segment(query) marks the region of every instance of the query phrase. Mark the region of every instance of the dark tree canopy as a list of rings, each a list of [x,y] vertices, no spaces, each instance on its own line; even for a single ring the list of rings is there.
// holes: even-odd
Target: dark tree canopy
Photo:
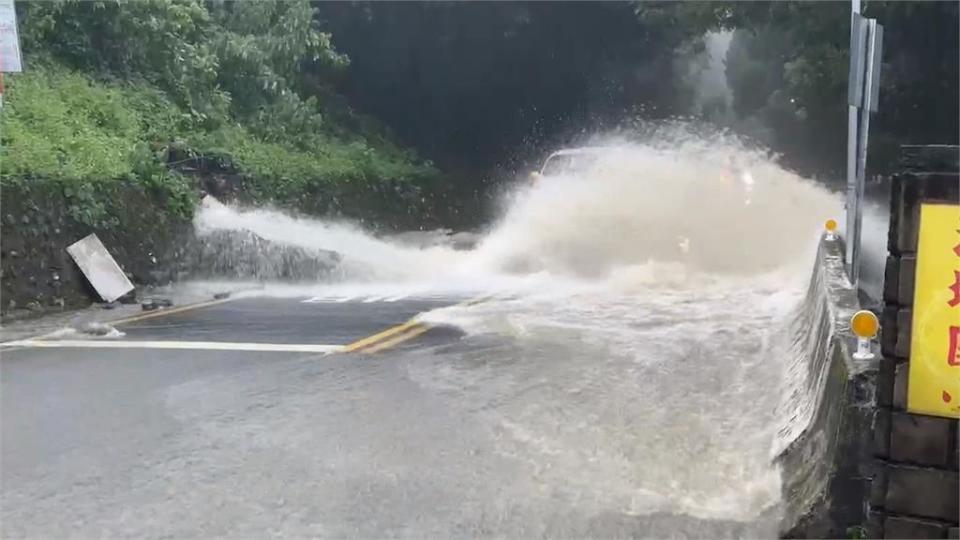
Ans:
[[[642,18],[655,17],[685,26],[694,32],[722,29],[736,30],[727,59],[727,77],[733,93],[734,127],[758,138],[785,155],[787,161],[805,171],[841,177],[845,153],[850,4],[843,2],[637,2],[637,13]],[[899,144],[958,143],[959,47],[958,31],[959,4],[954,1],[926,2],[865,2],[863,15],[877,19],[884,27],[883,60],[879,109],[871,128],[871,166],[878,171],[888,170]]]
[[[439,172],[407,148],[399,146],[379,122],[358,114],[331,87],[348,62],[319,28],[314,7],[306,0],[231,2],[216,0],[60,0],[16,3],[26,70],[6,78],[5,106],[0,117],[0,183],[48,183],[64,190],[81,220],[88,223],[107,218],[105,185],[128,180],[167,193],[180,214],[192,211],[190,174],[200,169],[226,171],[256,199],[300,206],[325,205],[346,189],[405,189],[409,194],[440,181]]]
[[[664,117],[684,111],[673,84],[673,52],[685,35],[682,29],[665,25],[648,25],[634,15],[633,6],[624,2],[395,2],[333,3],[317,2],[324,29],[331,32],[339,50],[350,56],[352,64],[340,87],[362,109],[388,122],[400,136],[449,169],[474,171],[485,169],[548,140],[560,139],[574,130],[608,125],[640,111],[649,117]]]
[[[756,139],[784,155],[786,162],[808,173],[842,177],[846,132],[845,111],[849,37],[849,3],[841,2],[385,2],[315,3],[324,28],[353,63],[338,86],[362,109],[386,121],[403,138],[450,170],[483,170],[545,146],[560,143],[578,131],[605,128],[635,117],[650,119],[698,113]],[[957,142],[958,3],[946,2],[865,2],[865,15],[877,18],[886,27],[880,113],[874,117],[872,163],[882,170],[897,143]],[[726,69],[733,96],[732,111],[726,115],[713,103],[706,112],[694,110],[677,59],[700,52],[698,38],[706,32],[723,29],[735,31]]]
[[[436,169],[416,156],[428,157],[447,173],[445,179],[472,196],[495,169],[515,170],[551,149],[586,134],[645,121],[691,115],[761,141],[802,172],[838,179],[844,168],[849,21],[848,2],[605,2],[353,2],[178,0],[17,2],[28,74],[10,77],[10,105],[4,121],[7,144],[17,146],[21,161],[7,155],[5,175],[40,174],[37,163],[49,163],[43,174],[71,176],[55,160],[65,139],[27,113],[32,108],[50,113],[77,102],[93,108],[71,85],[95,91],[103,86],[136,94],[123,107],[130,117],[143,117],[141,135],[109,135],[122,140],[143,139],[141,147],[183,148],[198,154],[224,156],[276,193],[304,198],[317,184],[394,179],[417,182],[440,177]],[[864,14],[878,19],[885,29],[880,111],[873,119],[870,164],[875,171],[886,171],[899,143],[957,143],[958,131],[958,2],[869,2]],[[693,66],[702,65],[705,32],[733,31],[724,66],[731,97],[698,102]],[[18,93],[17,87],[56,88],[56,100],[38,91]],[[43,156],[26,154],[27,149],[49,148]],[[136,151],[138,163],[165,159],[142,156]],[[117,145],[102,143],[104,157]],[[396,138],[418,151],[412,152],[395,143]],[[91,139],[81,129],[70,136]]]

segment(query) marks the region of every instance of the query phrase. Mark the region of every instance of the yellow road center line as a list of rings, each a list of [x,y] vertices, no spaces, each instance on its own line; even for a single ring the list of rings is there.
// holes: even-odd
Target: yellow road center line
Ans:
[[[353,342],[343,347],[342,352],[348,353],[357,352],[364,348],[362,352],[369,353],[379,351],[417,336],[425,332],[432,326],[428,323],[418,321],[414,318],[406,322],[386,329],[380,332]],[[450,307],[467,307],[476,305],[493,299],[494,295],[479,296],[456,304]],[[414,332],[406,333],[409,329],[415,329]],[[397,338],[389,339],[396,335]]]
[[[107,321],[107,324],[118,325],[175,314],[211,306],[222,304],[235,299],[231,297],[229,298],[219,299],[171,308],[159,308],[153,311],[112,321]]]
[[[408,331],[369,347],[361,351],[364,354],[372,354],[387,349],[414,338],[426,332],[431,328],[425,324],[418,323]]]
[[[376,343],[421,324],[413,319],[402,324],[388,328],[378,333],[356,341],[349,344],[343,348],[343,352],[353,352]]]
[[[159,308],[154,311],[113,320],[93,321],[100,323],[113,326],[179,313],[220,304],[233,300],[235,297],[227,298],[196,303],[173,308]],[[55,337],[59,333],[55,331],[29,337],[18,341],[32,341],[47,340]],[[0,342],[1,346],[9,346],[13,341]]]
[[[326,345],[284,345],[208,342],[205,346],[195,342],[134,342],[128,341],[112,342],[93,340],[47,340],[51,334],[15,341],[1,342],[0,346],[9,350],[22,348],[45,347],[114,348],[206,349],[215,350],[267,350],[297,352],[340,352],[349,353],[364,349],[363,353],[375,353],[416,337],[430,329],[430,324],[411,319],[405,323],[388,328],[382,331],[344,346]],[[150,312],[105,322],[111,325],[120,325],[189,311],[222,304],[238,298],[230,297],[165,309],[161,308]],[[475,298],[453,305],[463,307],[476,305],[492,299],[492,294]]]

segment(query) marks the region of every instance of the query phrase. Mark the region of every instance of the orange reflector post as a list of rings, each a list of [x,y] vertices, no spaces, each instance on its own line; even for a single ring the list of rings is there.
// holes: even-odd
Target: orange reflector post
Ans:
[[[854,314],[851,320],[851,327],[852,331],[858,338],[871,339],[877,335],[879,328],[879,323],[875,314],[867,310],[860,310]]]
[[[837,224],[836,220],[832,219],[828,219],[825,223],[825,228],[826,232],[825,236],[826,240],[833,241],[837,238],[836,234]]]

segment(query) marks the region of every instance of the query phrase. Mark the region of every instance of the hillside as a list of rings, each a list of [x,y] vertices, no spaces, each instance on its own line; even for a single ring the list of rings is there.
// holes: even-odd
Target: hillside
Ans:
[[[308,2],[263,2],[211,3],[156,0],[134,3],[99,2],[17,3],[27,71],[7,78],[4,110],[0,119],[0,177],[5,188],[45,185],[61,189],[71,218],[89,225],[110,225],[113,184],[126,182],[149,190],[173,215],[189,217],[200,185],[255,200],[311,210],[340,210],[340,196],[366,188],[374,192],[385,184],[407,185],[409,189],[438,182],[439,172],[402,147],[375,120],[356,114],[329,84],[350,63],[334,50],[329,35],[318,31]],[[309,79],[301,74],[308,65],[312,69]]]

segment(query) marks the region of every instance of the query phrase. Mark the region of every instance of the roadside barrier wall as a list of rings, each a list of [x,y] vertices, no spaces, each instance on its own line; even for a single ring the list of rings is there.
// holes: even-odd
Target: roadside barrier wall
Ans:
[[[789,538],[828,538],[847,537],[865,518],[863,502],[869,490],[868,472],[871,443],[871,425],[877,373],[877,361],[854,360],[852,353],[856,346],[849,329],[850,317],[860,308],[856,291],[846,276],[843,260],[844,245],[838,240],[822,240],[807,295],[790,331],[793,338],[793,363],[788,369],[800,371],[795,379],[804,381],[785,402],[792,414],[786,416],[778,438],[787,443],[776,455],[783,471],[785,508],[782,525],[782,536]]]

